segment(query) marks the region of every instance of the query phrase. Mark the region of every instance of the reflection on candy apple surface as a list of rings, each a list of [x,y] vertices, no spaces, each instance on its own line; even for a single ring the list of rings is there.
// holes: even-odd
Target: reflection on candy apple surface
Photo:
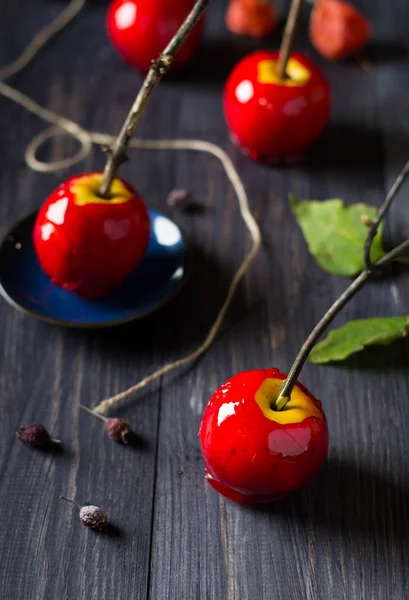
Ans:
[[[195,0],[114,0],[109,7],[106,24],[108,35],[113,45],[121,56],[130,64],[143,72],[148,72],[153,60],[157,59],[182,24],[194,5]],[[193,57],[200,41],[203,25],[203,19],[201,19],[184,42],[175,57],[172,68],[180,69],[186,66]]]
[[[218,492],[235,501],[246,504],[256,504],[275,500],[302,486],[318,473],[325,461],[328,453],[328,431],[326,418],[321,405],[303,385],[297,383],[292,392],[291,399],[283,410],[277,411],[273,407],[281,385],[286,376],[275,368],[243,372],[232,377],[214,393],[205,410],[200,427],[199,434],[205,465],[206,479]]]
[[[104,199],[99,196],[99,190],[102,179],[102,173],[94,172],[73,177],[61,184],[49,197],[42,206],[38,214],[33,231],[33,241],[39,263],[52,282],[65,289],[85,298],[97,298],[102,297],[121,286],[126,276],[137,266],[147,247],[150,237],[150,225],[148,211],[143,201],[131,186],[118,177],[112,183],[109,199]]]
[[[264,162],[274,162],[279,158],[294,159],[321,135],[329,121],[331,105],[329,86],[319,69],[306,57],[298,53],[293,53],[287,64],[287,77],[281,80],[278,75],[278,51],[259,51],[249,55],[236,65],[226,83],[224,93],[224,107],[225,115],[233,140],[241,150],[252,158]]]

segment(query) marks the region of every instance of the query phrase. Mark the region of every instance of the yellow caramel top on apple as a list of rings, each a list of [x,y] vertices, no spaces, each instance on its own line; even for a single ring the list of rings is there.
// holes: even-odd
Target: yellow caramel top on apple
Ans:
[[[284,79],[280,79],[278,72],[278,60],[263,60],[258,63],[258,81],[263,84],[277,84],[290,87],[305,86],[311,77],[310,71],[295,58],[289,58],[286,69],[288,77]]]
[[[95,173],[83,176],[78,178],[70,184],[70,190],[74,197],[74,203],[79,206],[83,206],[89,204],[122,204],[128,202],[133,196],[120,179],[115,178],[111,184],[110,195],[110,199],[101,198],[98,194],[103,177],[103,173]]]
[[[293,390],[290,399],[283,410],[279,411],[273,409],[272,407],[279,393],[282,380],[271,378],[266,378],[255,394],[255,399],[265,416],[269,419],[281,424],[298,423],[311,416],[321,418],[322,420],[322,414],[315,404],[312,398],[296,385]]]

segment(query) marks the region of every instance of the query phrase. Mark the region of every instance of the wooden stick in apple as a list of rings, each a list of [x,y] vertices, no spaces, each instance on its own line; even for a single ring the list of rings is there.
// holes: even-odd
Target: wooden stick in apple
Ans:
[[[192,10],[158,59],[154,61],[138,95],[112,148],[108,148],[108,158],[104,173],[86,173],[63,182],[44,202],[37,216],[33,230],[33,241],[39,264],[53,283],[81,297],[91,299],[101,298],[120,288],[126,278],[135,268],[143,256],[150,240],[150,221],[147,209],[143,201],[134,189],[115,175],[118,167],[126,158],[126,151],[138,121],[152,94],[161,79],[171,65],[176,54],[211,0],[196,0]]]
[[[374,263],[370,259],[371,246],[379,226],[388,211],[400,188],[409,174],[409,160],[399,175],[378,212],[376,219],[370,225],[364,247],[364,262],[365,266],[362,272],[333,304],[314,328],[300,350],[281,388],[274,405],[275,410],[281,411],[290,400],[292,391],[297,381],[299,375],[312,349],[334,318],[375,273],[389,264],[409,249],[409,239],[403,242]]]
[[[182,25],[156,61],[154,61],[132,106],[126,118],[118,137],[108,152],[108,159],[105,168],[99,194],[103,198],[109,199],[111,185],[118,168],[126,159],[126,152],[129,142],[132,137],[138,122],[154,91],[163,77],[167,72],[172,64],[174,57],[204,12],[211,0],[197,0],[193,8]]]
[[[303,4],[303,0],[293,0],[290,9],[286,24],[282,42],[280,49],[278,63],[278,74],[280,79],[286,79],[286,72],[287,64],[295,39],[296,32]]]

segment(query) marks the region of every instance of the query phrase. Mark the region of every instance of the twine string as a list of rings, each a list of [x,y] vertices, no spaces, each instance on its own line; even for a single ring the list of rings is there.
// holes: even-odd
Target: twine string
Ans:
[[[50,23],[35,36],[16,60],[0,70],[0,94],[52,125],[32,138],[26,149],[25,156],[26,163],[32,170],[42,172],[53,172],[76,165],[83,160],[91,153],[93,145],[111,145],[115,140],[115,136],[99,132],[89,131],[73,121],[39,104],[25,94],[5,83],[5,79],[22,71],[34,58],[48,41],[67,26],[79,13],[87,0],[71,0],[68,6]],[[260,230],[250,210],[248,197],[240,177],[230,158],[224,150],[215,144],[201,140],[189,139],[164,139],[152,140],[132,139],[129,147],[142,150],[197,151],[212,155],[220,161],[236,194],[241,216],[251,237],[251,246],[231,280],[226,297],[202,344],[193,352],[158,369],[131,387],[100,402],[93,410],[101,414],[121,400],[135,393],[157,379],[197,359],[209,349],[216,337],[239,284],[259,251],[261,244],[261,235]],[[80,143],[80,150],[74,155],[63,160],[46,162],[37,158],[38,149],[46,141],[63,133],[70,135]]]

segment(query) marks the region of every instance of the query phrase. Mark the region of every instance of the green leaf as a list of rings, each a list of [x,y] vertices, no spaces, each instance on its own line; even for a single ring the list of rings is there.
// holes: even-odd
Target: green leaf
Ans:
[[[368,229],[363,223],[361,218],[364,214],[371,220],[376,217],[377,211],[375,207],[360,203],[346,206],[341,199],[333,199],[321,201],[299,201],[291,194],[289,200],[294,214],[307,242],[309,250],[323,269],[333,274],[348,277],[356,276],[364,269],[363,248]],[[385,253],[382,246],[382,226],[381,226],[372,244],[371,259],[375,261],[382,257]]]
[[[337,329],[331,331],[326,338],[317,344],[312,350],[308,359],[311,363],[320,364],[336,361],[341,361],[353,354],[357,352],[362,351],[365,347],[373,345],[389,344],[395,340],[406,336],[409,331],[409,317],[402,316],[400,317],[383,317],[351,321]]]

